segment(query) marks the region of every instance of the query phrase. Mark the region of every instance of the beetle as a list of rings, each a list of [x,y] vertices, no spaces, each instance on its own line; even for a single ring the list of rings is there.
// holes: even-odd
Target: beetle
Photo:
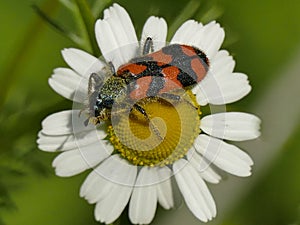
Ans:
[[[149,36],[145,42],[141,56],[132,59],[127,63],[119,67],[116,72],[114,68],[110,62],[112,76],[104,80],[97,73],[92,73],[89,78],[88,91],[89,103],[88,108],[90,117],[87,122],[92,121],[94,125],[111,118],[111,113],[113,105],[118,98],[118,104],[127,104],[131,102],[133,107],[145,117],[150,122],[149,116],[142,106],[137,103],[141,98],[154,98],[158,96],[177,101],[181,99],[180,95],[173,94],[175,90],[189,88],[198,83],[205,77],[209,69],[209,62],[208,58],[204,52],[197,48],[192,46],[180,44],[171,44],[164,47],[160,51],[153,52],[153,42]]]

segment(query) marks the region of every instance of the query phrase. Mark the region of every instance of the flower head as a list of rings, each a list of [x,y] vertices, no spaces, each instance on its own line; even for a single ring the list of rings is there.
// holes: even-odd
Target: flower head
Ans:
[[[241,141],[257,138],[260,134],[259,129],[260,120],[254,115],[237,112],[225,112],[203,115],[200,110],[209,104],[218,105],[228,104],[239,100],[249,93],[251,89],[245,74],[233,72],[236,63],[226,50],[220,50],[225,34],[218,23],[214,22],[204,25],[193,20],[186,21],[176,32],[168,45],[166,41],[167,25],[164,19],[152,16],[146,20],[139,43],[129,15],[121,6],[115,4],[104,12],[104,18],[97,21],[95,26],[96,38],[104,59],[99,59],[79,49],[63,49],[62,54],[70,68],[57,68],[49,81],[50,86],[59,94],[81,106],[81,108],[63,111],[49,116],[42,122],[42,128],[38,138],[38,145],[41,150],[52,152],[61,151],[53,162],[57,175],[68,177],[89,169],[93,169],[82,185],[80,195],[92,204],[96,204],[94,217],[101,222],[110,223],[118,218],[129,202],[129,219],[136,224],[149,224],[155,215],[157,201],[165,210],[174,207],[171,182],[170,177],[174,177],[188,208],[200,220],[206,222],[216,216],[216,205],[205,182],[218,183],[222,178],[209,164],[213,164],[223,170],[234,175],[243,177],[251,174],[252,161],[249,155],[234,145],[222,140]],[[82,112],[82,105],[90,104],[91,95],[103,105],[99,95],[108,92],[99,92],[102,86],[92,85],[91,74],[97,74],[101,83],[112,89],[113,80],[109,86],[107,80],[123,65],[134,59],[142,60],[143,51],[147,46],[149,37],[153,43],[149,48],[149,52],[160,51],[164,46],[171,46],[175,44],[191,46],[205,54],[209,62],[208,70],[203,79],[189,88],[176,89],[164,83],[165,87],[169,87],[170,92],[163,92],[156,96],[146,97],[143,91],[151,85],[147,79],[156,82],[155,76],[145,76],[134,80],[134,89],[127,79],[123,88],[131,91],[131,98],[126,102],[121,96],[119,101],[113,99],[116,106],[107,107],[107,122],[97,121],[86,126],[86,118]],[[128,104],[133,98],[132,91],[137,91],[138,95],[145,97]],[[88,106],[88,117],[97,105]],[[174,71],[182,69],[178,65],[184,61],[179,61]],[[129,106],[129,110],[122,110]]]

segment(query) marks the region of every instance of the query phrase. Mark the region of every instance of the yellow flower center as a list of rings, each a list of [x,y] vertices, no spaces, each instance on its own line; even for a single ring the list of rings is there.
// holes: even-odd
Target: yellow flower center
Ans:
[[[189,90],[180,94],[180,100],[172,100],[159,97],[153,98],[143,98],[136,103],[145,111],[147,115],[143,114],[134,107],[128,115],[122,113],[118,114],[118,119],[117,123],[108,126],[108,137],[117,152],[131,163],[135,165],[146,166],[162,166],[171,164],[183,157],[192,146],[193,142],[200,132],[200,108],[193,93]]]

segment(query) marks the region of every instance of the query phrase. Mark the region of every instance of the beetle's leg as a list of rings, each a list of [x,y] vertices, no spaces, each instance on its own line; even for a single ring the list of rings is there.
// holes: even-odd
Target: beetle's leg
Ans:
[[[103,80],[97,73],[92,73],[89,78],[88,85],[88,94],[89,96],[95,92],[96,90],[97,92],[98,87],[102,84]]]
[[[89,118],[87,118],[84,122],[85,127],[87,127],[89,123]]]
[[[115,74],[116,70],[115,72],[115,68],[112,62],[110,62],[112,61],[108,62],[109,69],[112,74]]]
[[[170,93],[166,93],[168,92],[160,94],[160,96],[167,99],[172,100],[177,102],[181,100],[183,98],[179,95],[174,94]]]
[[[147,37],[144,44],[142,52],[142,55],[146,55],[154,51],[153,42],[153,41],[151,37]]]
[[[154,132],[156,135],[157,136],[162,140],[163,140],[163,138],[160,133],[159,129],[154,125],[149,116],[143,107],[137,104],[134,104],[133,106],[136,110],[142,114],[143,114],[143,115],[148,122],[151,128]]]
[[[184,101],[193,107],[193,108],[198,109],[198,107],[197,107],[189,101],[181,96],[182,95],[179,95],[171,93],[166,92],[159,95],[164,99],[169,100],[170,100],[176,103],[178,103],[180,101]]]

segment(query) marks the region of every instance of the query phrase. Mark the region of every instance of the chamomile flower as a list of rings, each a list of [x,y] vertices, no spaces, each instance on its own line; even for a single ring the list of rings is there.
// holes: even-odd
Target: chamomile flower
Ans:
[[[210,105],[224,105],[240,100],[252,90],[245,74],[234,72],[235,62],[226,50],[219,50],[225,37],[224,30],[214,21],[205,25],[189,19],[179,27],[169,44],[183,44],[201,49],[206,55],[209,61],[209,68],[205,78],[191,89],[185,90],[180,100],[174,104],[159,100],[142,99],[139,103],[151,117],[151,121],[160,133],[158,136],[149,126],[149,122],[135,110],[129,111],[130,115],[96,125],[84,123],[87,119],[80,107],[52,114],[43,120],[42,129],[38,136],[38,145],[41,150],[51,152],[61,152],[53,162],[57,176],[68,177],[92,169],[81,187],[80,193],[90,204],[95,204],[95,220],[109,224],[116,220],[129,203],[129,218],[133,224],[148,224],[153,220],[158,203],[166,210],[175,206],[170,177],[174,176],[178,187],[188,208],[200,220],[206,222],[216,216],[216,204],[205,182],[218,183],[222,177],[209,165],[213,164],[218,168],[236,176],[245,177],[250,175],[253,162],[249,155],[234,145],[225,141],[242,141],[257,138],[259,134],[260,119],[253,115],[241,112],[222,112],[203,115],[201,108]],[[87,104],[91,94],[89,88],[89,78],[92,73],[97,74],[105,81],[111,72],[108,65],[112,64],[115,69],[141,55],[141,51],[148,37],[153,40],[153,51],[158,51],[166,45],[167,25],[164,19],[152,16],[146,21],[139,41],[128,13],[118,3],[104,11],[104,18],[97,21],[95,25],[96,38],[104,59],[99,59],[81,50],[72,48],[62,50],[62,56],[70,68],[56,68],[48,83],[57,93],[83,107]]]

